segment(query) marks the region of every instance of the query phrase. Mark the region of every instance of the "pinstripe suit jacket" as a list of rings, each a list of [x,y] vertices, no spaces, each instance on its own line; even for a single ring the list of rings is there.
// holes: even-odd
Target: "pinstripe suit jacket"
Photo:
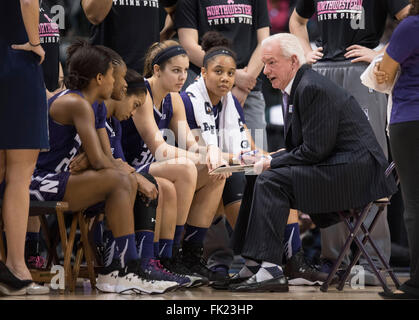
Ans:
[[[296,201],[295,205],[297,209],[310,214],[332,212],[361,207],[374,200],[387,196],[396,192],[396,187],[393,177],[386,179],[384,172],[388,165],[387,161],[376,139],[368,120],[355,99],[346,91],[325,77],[312,70],[309,65],[303,65],[297,72],[291,91],[289,102],[290,106],[287,118],[285,140],[286,151],[274,154],[271,163],[271,170],[285,166],[291,166],[293,188]]]

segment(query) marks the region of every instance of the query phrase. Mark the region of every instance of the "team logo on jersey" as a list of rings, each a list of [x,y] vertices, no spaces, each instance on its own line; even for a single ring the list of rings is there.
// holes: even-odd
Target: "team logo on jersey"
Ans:
[[[201,130],[205,132],[208,131],[212,132],[211,133],[211,134],[215,134],[215,126],[213,125],[209,125],[208,123],[204,122],[201,127]]]
[[[249,144],[248,140],[242,140],[241,144],[241,148],[244,149],[245,149],[249,148]]]
[[[317,2],[316,8],[318,21],[333,20],[351,20],[351,25],[352,29],[365,29],[365,14],[364,10],[363,5],[364,0],[341,0],[339,1],[325,0]]]
[[[227,0],[227,4],[220,4],[207,6],[205,9],[208,23],[210,27],[211,26],[231,24],[237,24],[235,23],[253,25],[253,8],[251,4],[235,4],[234,0]]]
[[[114,6],[132,6],[141,7],[139,6],[146,7],[152,7],[159,8],[159,4],[158,0],[113,0]]]
[[[205,102],[205,110],[206,114],[213,115],[213,111],[211,106],[209,102]]]
[[[41,181],[39,190],[42,192],[53,193],[58,193],[58,189],[59,181],[54,180],[50,180],[44,179],[46,180]]]

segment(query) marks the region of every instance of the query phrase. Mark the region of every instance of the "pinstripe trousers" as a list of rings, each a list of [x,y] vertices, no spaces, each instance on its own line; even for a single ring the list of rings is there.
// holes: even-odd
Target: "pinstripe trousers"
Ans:
[[[256,260],[265,261],[281,265],[283,256],[283,239],[290,209],[295,201],[292,189],[291,170],[288,166],[265,171],[258,176],[252,175],[245,176],[247,181],[237,222],[232,237],[232,247],[236,255],[240,254],[245,258],[249,258]]]

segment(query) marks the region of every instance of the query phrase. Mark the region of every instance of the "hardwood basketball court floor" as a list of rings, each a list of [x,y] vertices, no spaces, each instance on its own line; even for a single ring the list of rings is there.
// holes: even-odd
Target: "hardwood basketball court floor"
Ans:
[[[335,286],[331,286],[327,292],[321,292],[319,286],[289,286],[289,292],[283,293],[268,292],[262,293],[237,293],[219,290],[215,290],[209,287],[203,287],[188,289],[182,289],[164,294],[152,295],[140,294],[142,295],[126,295],[103,293],[91,288],[90,283],[86,280],[79,280],[75,292],[59,293],[61,292],[52,289],[49,295],[35,296],[0,297],[0,300],[161,300],[173,301],[180,300],[221,300],[225,301],[244,300],[384,300],[378,293],[384,290],[379,286],[366,286],[358,288],[352,288],[348,283],[342,291],[337,290]],[[387,282],[392,290],[396,290],[389,277]],[[402,283],[407,279],[404,275],[398,275],[399,279]]]

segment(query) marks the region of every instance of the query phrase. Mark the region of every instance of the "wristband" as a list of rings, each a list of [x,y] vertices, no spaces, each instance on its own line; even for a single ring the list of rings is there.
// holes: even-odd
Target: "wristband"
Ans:
[[[36,47],[41,45],[41,43],[39,43],[35,45],[33,44],[29,41],[28,43],[31,45],[29,46]]]

